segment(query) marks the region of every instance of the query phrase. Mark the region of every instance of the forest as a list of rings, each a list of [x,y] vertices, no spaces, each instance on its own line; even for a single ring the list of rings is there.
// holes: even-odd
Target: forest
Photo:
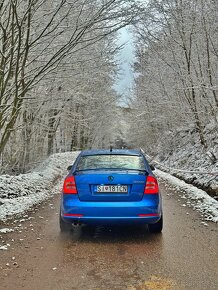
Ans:
[[[216,164],[218,147],[217,128],[218,109],[217,76],[218,39],[217,20],[218,3],[214,0],[152,0],[148,1],[114,0],[54,0],[5,0],[0,3],[0,173],[18,174],[27,172],[48,156],[54,153],[91,148],[107,148],[111,145],[118,146],[141,147],[154,156],[158,155],[159,160],[169,160],[170,156],[182,147],[188,150],[187,145],[197,148],[197,152],[207,156],[209,164]],[[120,105],[121,96],[113,87],[120,73],[117,55],[122,49],[118,44],[119,30],[127,26],[134,38],[136,56],[132,68],[135,78],[134,88],[124,106]]]

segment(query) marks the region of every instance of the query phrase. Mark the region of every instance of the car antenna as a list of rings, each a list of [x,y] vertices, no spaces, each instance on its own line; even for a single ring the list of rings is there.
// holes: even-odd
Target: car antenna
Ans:
[[[141,153],[145,154],[145,152],[140,146],[140,149]]]
[[[110,146],[110,152],[112,152],[112,146]]]

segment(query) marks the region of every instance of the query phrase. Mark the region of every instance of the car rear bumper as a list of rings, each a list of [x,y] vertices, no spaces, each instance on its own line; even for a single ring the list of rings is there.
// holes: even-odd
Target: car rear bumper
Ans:
[[[72,223],[97,224],[132,224],[136,223],[143,224],[150,224],[158,222],[161,217],[162,207],[160,195],[152,196],[149,199],[148,195],[140,201],[134,202],[88,202],[80,201],[77,196],[70,195],[63,199],[61,203],[61,217],[64,221]]]
[[[62,217],[62,219],[66,222],[78,224],[103,225],[119,225],[124,224],[122,225],[141,224],[153,224],[159,221],[161,217],[161,216],[157,217],[145,217],[141,218],[131,217],[76,217],[71,218],[69,217]]]

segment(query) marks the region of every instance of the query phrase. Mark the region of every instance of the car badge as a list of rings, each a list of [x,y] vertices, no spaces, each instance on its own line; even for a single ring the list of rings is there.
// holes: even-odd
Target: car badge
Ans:
[[[108,180],[111,181],[115,180],[114,179],[114,177],[112,176],[108,176]]]

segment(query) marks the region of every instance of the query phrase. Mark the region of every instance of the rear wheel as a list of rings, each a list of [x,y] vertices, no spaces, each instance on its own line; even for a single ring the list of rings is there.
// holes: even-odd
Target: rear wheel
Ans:
[[[61,232],[70,232],[72,229],[72,224],[70,223],[65,222],[61,217],[61,213],[59,216],[59,223]]]
[[[163,226],[163,217],[162,215],[160,219],[157,223],[153,224],[148,224],[148,228],[151,233],[161,233]]]

